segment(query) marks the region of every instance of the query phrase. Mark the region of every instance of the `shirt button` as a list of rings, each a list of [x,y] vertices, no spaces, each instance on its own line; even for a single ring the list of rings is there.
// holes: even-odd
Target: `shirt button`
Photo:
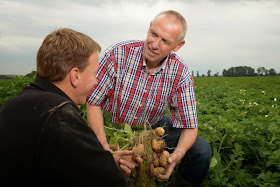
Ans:
[[[136,120],[137,118],[138,117],[133,118]]]
[[[138,105],[141,107],[142,107],[142,104]]]

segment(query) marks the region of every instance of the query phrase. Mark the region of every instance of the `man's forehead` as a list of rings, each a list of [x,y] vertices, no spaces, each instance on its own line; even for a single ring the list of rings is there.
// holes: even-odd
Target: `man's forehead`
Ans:
[[[179,35],[180,35],[181,31],[180,25],[167,22],[164,22],[164,27],[160,26],[161,25],[157,22],[153,22],[155,23],[153,25],[152,23],[149,29],[151,33],[152,32],[158,35],[159,35],[165,39],[165,40],[171,42],[169,43],[173,43],[175,40],[176,42]],[[161,34],[166,33],[163,35]]]

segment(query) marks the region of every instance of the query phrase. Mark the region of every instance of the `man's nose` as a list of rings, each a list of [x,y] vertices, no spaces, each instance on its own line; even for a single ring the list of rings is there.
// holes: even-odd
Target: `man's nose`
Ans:
[[[160,38],[157,38],[157,40],[156,38],[152,44],[152,47],[155,49],[159,48],[160,40]]]

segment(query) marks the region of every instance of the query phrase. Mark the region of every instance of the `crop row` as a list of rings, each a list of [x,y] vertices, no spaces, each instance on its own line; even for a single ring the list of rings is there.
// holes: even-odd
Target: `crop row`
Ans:
[[[208,175],[204,182],[204,186],[280,186],[280,102],[280,77],[258,77],[254,78],[221,78],[195,79],[199,128],[200,135],[206,139],[213,148],[213,155]]]

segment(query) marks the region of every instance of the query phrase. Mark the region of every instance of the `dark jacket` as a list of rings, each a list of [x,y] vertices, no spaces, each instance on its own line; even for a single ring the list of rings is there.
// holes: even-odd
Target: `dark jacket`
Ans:
[[[56,186],[60,185],[65,186],[128,186],[128,181],[122,170],[117,166],[112,155],[109,151],[105,151],[94,133],[88,126],[82,117],[82,112],[72,100],[63,92],[49,81],[41,78],[36,78],[35,82],[24,88],[20,95],[8,101],[1,107],[0,116],[0,186],[3,184],[15,184],[31,186]]]

